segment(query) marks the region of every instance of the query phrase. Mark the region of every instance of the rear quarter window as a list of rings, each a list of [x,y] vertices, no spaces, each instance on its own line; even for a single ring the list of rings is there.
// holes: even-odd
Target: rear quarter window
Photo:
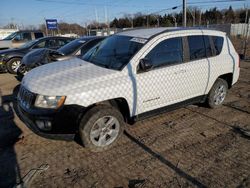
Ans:
[[[70,40],[66,39],[58,39],[58,43],[59,47],[61,47],[67,44]]]
[[[224,41],[224,38],[222,37],[216,36],[212,36],[212,40],[214,44],[215,51],[215,55],[219,55],[221,53]]]

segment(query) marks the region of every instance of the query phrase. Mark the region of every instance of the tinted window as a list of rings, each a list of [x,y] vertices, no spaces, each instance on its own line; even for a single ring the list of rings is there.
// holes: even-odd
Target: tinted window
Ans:
[[[212,39],[214,44],[215,50],[215,54],[218,55],[220,54],[223,46],[223,40],[224,42],[223,37],[212,36]]]
[[[14,39],[17,41],[28,41],[32,39],[31,36],[31,34],[29,33],[20,33],[16,35]]]
[[[37,43],[34,47],[35,48],[45,48],[45,41],[41,41]]]
[[[70,55],[76,52],[86,41],[85,41],[81,39],[76,39],[74,40],[60,48],[61,49],[58,49],[59,52],[65,55]]]
[[[69,42],[71,41],[67,39],[58,39],[59,48],[60,47],[61,47],[65,45]]]
[[[204,36],[205,47],[206,51],[206,55],[207,57],[211,57],[213,53],[212,52],[212,48],[210,42],[210,37],[208,36]]]
[[[38,33],[36,32],[34,33],[35,39],[40,38],[44,37],[43,36],[43,33],[39,32]]]
[[[54,39],[49,39],[51,40],[47,40],[45,46],[47,48],[56,48],[57,46],[57,41]]]
[[[189,48],[190,60],[194,60],[199,59],[206,58],[206,52],[204,44],[204,40],[202,35],[198,36],[188,36],[187,39],[188,37]]]
[[[145,58],[146,58],[150,59],[153,65],[153,67],[158,67],[164,65],[168,65],[172,64],[179,63],[183,62],[183,55],[182,38],[180,37],[176,37],[178,38],[172,38],[161,42],[149,52]]]
[[[81,55],[84,55],[87,51],[93,47],[99,42],[104,39],[96,39],[91,41],[90,41],[81,48]]]
[[[117,70],[121,70],[125,65],[127,65],[130,60],[137,51],[140,50],[143,45],[144,42],[141,43],[140,41],[145,41],[145,39],[139,39],[127,36],[115,35],[114,35],[105,39],[96,45],[87,52],[83,57],[84,60],[92,63],[96,65],[108,68]]]
[[[31,33],[23,33],[23,39],[26,40],[32,40]]]

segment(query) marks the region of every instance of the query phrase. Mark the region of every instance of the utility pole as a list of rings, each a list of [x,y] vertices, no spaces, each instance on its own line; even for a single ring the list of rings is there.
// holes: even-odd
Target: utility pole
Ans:
[[[245,34],[244,49],[243,53],[244,59],[246,58],[246,54],[247,44],[248,38],[249,26],[250,22],[249,24],[250,20],[249,18],[248,20],[248,7],[247,5],[246,10],[245,25],[246,28],[247,26]]]
[[[149,27],[149,20],[148,15],[146,16],[147,28]]]
[[[193,22],[193,28],[195,25],[195,19],[196,9],[194,9]]]
[[[199,14],[199,26],[201,26],[201,19],[202,13],[200,9]]]
[[[48,32],[47,25],[46,18],[44,18],[45,23],[46,35],[47,36],[48,36]]]
[[[186,27],[186,0],[183,0],[183,27]]]
[[[172,15],[172,17],[174,21],[174,26],[177,27],[176,17]]]

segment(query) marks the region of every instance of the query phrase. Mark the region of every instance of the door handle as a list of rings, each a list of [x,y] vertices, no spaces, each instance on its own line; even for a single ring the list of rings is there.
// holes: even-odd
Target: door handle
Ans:
[[[186,73],[186,70],[182,69],[183,70],[179,70],[173,73],[178,74]]]

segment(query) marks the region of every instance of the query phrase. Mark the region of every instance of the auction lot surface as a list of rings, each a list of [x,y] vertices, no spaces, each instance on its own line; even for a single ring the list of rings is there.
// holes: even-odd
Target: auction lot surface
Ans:
[[[241,75],[239,81],[230,91],[225,104],[220,108],[211,110],[205,107],[193,105],[147,119],[127,127],[122,139],[113,149],[100,153],[91,153],[75,142],[58,141],[41,138],[30,131],[19,119],[15,113],[15,97],[16,87],[19,83],[12,74],[0,74],[0,93],[1,97],[0,104],[0,187],[12,187],[22,179],[25,185],[32,187],[196,187],[250,187],[250,139],[248,130],[250,129],[250,62],[241,62]],[[46,166],[45,170],[40,170]]]

